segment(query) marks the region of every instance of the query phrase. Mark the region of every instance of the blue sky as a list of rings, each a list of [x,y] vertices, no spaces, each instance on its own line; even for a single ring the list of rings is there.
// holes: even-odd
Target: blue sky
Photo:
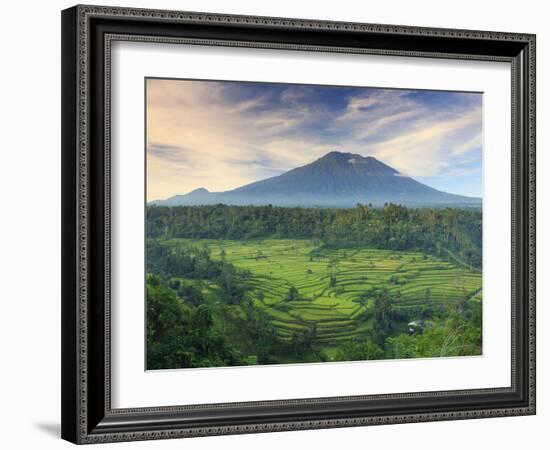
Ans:
[[[213,191],[223,191],[278,174],[310,162],[333,150],[375,157],[403,173],[431,186],[447,192],[482,197],[482,94],[473,93],[261,83],[148,79],[147,84],[147,165],[148,200],[164,198],[203,187]]]

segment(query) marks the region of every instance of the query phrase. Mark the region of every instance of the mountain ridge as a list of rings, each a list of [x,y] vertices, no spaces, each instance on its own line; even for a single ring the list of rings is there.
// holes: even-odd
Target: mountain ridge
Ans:
[[[419,182],[371,156],[363,156],[358,154],[332,151],[306,165],[294,168],[279,175],[247,184],[228,191],[212,192],[203,187],[194,190],[186,194],[176,195],[164,200],[157,200],[149,203],[166,206],[222,204],[241,205],[259,205],[321,207],[352,207],[359,203],[381,206],[386,203],[395,203],[407,206],[466,205],[481,206],[481,199],[443,192]]]

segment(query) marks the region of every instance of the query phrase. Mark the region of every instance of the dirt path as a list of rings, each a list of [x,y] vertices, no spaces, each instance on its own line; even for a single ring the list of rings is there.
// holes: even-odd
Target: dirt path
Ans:
[[[470,301],[475,299],[482,291],[482,288],[479,288],[473,295],[468,298],[467,302],[471,302]]]
[[[483,272],[479,268],[472,266],[464,261],[453,252],[448,249],[444,248],[445,247],[438,246],[439,249],[444,251],[445,252],[456,262],[460,265],[466,268],[480,273]]]

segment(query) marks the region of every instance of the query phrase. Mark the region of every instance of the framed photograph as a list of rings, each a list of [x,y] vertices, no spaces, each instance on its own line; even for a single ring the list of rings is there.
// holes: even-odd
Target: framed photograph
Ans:
[[[535,35],[90,6],[76,6],[62,12],[62,258],[62,437],[76,444],[535,414]]]

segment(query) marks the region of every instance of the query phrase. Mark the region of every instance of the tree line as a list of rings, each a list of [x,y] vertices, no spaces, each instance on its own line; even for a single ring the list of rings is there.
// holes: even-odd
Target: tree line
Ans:
[[[359,245],[394,250],[420,250],[437,254],[442,257],[456,257],[475,268],[482,268],[482,214],[480,210],[451,208],[410,208],[389,203],[382,208],[359,204],[354,208],[341,209],[333,208],[313,208],[262,206],[236,206],[218,205],[164,207],[152,205],[147,207],[147,238],[234,239],[294,238],[313,239],[327,246],[354,246]]]

